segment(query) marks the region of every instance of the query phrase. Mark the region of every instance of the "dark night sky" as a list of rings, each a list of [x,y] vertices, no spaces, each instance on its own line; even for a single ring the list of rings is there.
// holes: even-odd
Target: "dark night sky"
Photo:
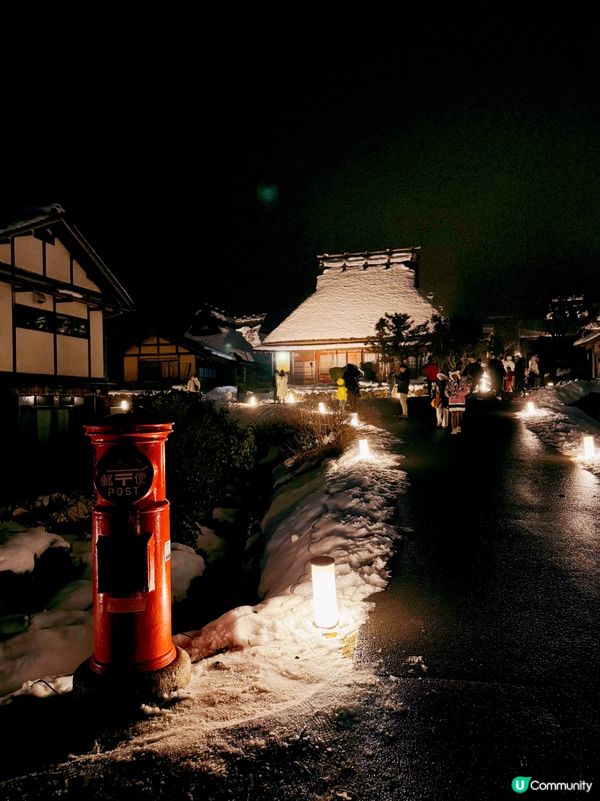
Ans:
[[[493,10],[467,5],[442,11],[432,4],[413,11],[373,4],[361,16],[310,5],[286,7],[286,17],[272,13],[195,26],[189,18],[157,19],[129,25],[108,18],[95,24],[93,41],[84,34],[34,51],[16,74],[4,129],[3,204],[60,202],[131,293],[139,309],[150,318],[183,319],[206,300],[235,311],[267,310],[273,323],[313,289],[317,253],[422,245],[422,283],[448,311],[526,312],[550,292],[584,290],[600,299],[599,47],[598,13],[574,3],[561,14],[548,4],[500,3]],[[255,190],[260,183],[279,187],[276,203],[260,204]]]

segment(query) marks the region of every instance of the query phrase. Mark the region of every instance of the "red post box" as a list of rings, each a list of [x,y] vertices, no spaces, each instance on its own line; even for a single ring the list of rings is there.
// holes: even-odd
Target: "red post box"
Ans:
[[[172,643],[169,505],[166,495],[165,462],[165,442],[172,429],[172,423],[146,423],[129,414],[111,416],[104,424],[86,426],[85,431],[95,447],[94,481],[96,500],[92,515],[94,655],[75,673],[75,688],[89,693],[105,689],[140,697],[158,697],[187,685],[191,672],[189,656]]]

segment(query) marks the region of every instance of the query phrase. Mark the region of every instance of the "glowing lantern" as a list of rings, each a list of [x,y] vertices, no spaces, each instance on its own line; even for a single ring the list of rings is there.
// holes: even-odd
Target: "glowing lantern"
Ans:
[[[583,440],[584,450],[584,456],[589,459],[593,459],[595,456],[595,445],[593,436],[584,436]]]
[[[319,402],[318,406],[318,410],[320,414],[326,414],[327,412],[327,408],[324,402]]]
[[[120,407],[123,412],[127,412],[129,410],[130,406],[129,402],[127,400],[123,399],[120,403]]]
[[[350,425],[354,427],[358,427],[359,423],[358,417],[358,413],[356,412],[352,412],[351,415],[350,421]]]
[[[483,394],[488,393],[491,389],[491,383],[489,374],[487,372],[483,372],[479,385],[479,392]]]
[[[256,396],[252,395],[249,400],[249,405],[253,407],[256,407],[257,405],[257,400]]]
[[[294,394],[290,393],[288,393],[286,397],[285,402],[289,404],[293,404],[296,403],[296,398]]]
[[[368,439],[360,439],[358,443],[359,447],[359,458],[366,459],[370,457],[369,444]]]
[[[536,410],[535,403],[532,401],[528,401],[527,404],[526,412],[528,416],[532,416],[535,415]]]
[[[311,559],[311,569],[313,596],[313,621],[317,627],[328,629],[335,627],[338,621],[338,615],[335,576],[335,561],[333,557],[322,556]]]

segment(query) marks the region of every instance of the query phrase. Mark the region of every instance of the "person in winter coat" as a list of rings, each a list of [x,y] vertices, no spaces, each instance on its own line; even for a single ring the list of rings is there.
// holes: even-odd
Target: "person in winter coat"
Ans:
[[[448,378],[444,373],[439,372],[436,377],[436,381],[433,388],[434,393],[432,401],[435,407],[437,427],[447,429],[449,422],[449,401],[446,392]]]
[[[396,376],[396,383],[398,395],[402,409],[402,418],[408,418],[408,406],[407,402],[411,375],[409,368],[405,363],[401,363],[398,374]]]
[[[348,363],[342,375],[345,386],[350,397],[349,399],[352,405],[358,398],[359,396],[359,380],[360,372],[357,366],[351,363]]]
[[[450,374],[446,389],[446,393],[448,397],[451,420],[451,434],[461,433],[461,428],[462,418],[465,411],[466,398],[469,390],[468,382],[461,376],[460,371],[453,371]]]
[[[287,395],[288,385],[288,379],[287,375],[282,368],[276,376],[276,400],[280,403],[284,403]]]
[[[528,379],[528,383],[531,388],[538,388],[540,385],[540,372],[539,357],[537,354],[533,354],[529,360],[529,365],[528,363],[529,370]]]
[[[490,354],[490,358],[488,360],[487,368],[490,379],[492,392],[498,395],[502,393],[505,371],[501,361],[493,354]]]
[[[524,357],[522,355],[518,354],[515,361],[513,387],[516,392],[523,392],[525,387],[525,368],[526,366]]]
[[[337,386],[336,394],[336,398],[341,411],[343,411],[345,404],[347,400],[347,389],[343,378],[338,378],[336,382]]]
[[[435,390],[434,386],[437,379],[437,375],[439,371],[439,365],[430,355],[424,368],[424,372],[426,377],[427,382],[428,396],[433,398]]]

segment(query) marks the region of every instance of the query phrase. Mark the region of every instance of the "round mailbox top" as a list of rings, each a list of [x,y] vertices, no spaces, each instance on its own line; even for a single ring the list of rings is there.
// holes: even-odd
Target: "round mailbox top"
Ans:
[[[160,420],[153,416],[138,412],[129,412],[99,418],[94,424],[85,426],[86,434],[91,437],[109,434],[118,434],[122,435],[133,434],[162,434],[166,436],[172,431],[173,421]]]

